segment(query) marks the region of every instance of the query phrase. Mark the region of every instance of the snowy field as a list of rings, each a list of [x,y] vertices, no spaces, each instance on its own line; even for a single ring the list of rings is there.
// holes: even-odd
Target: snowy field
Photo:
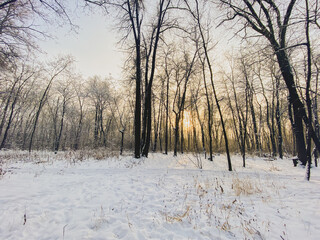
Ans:
[[[128,156],[119,158],[115,157],[99,160],[90,158],[79,161],[72,153],[56,155],[44,152],[40,152],[29,158],[25,152],[0,152],[0,165],[2,169],[0,179],[0,239],[12,240],[25,239],[96,239],[140,239],[282,239],[313,240],[320,239],[320,172],[318,168],[312,168],[310,183],[304,180],[305,170],[300,167],[294,168],[290,160],[267,161],[261,158],[249,158],[245,169],[241,167],[242,163],[239,156],[232,156],[234,172],[227,172],[226,156],[216,156],[213,162],[203,160],[203,169],[198,169],[195,155],[185,155],[175,158],[170,155],[155,154],[146,159],[137,160]]]

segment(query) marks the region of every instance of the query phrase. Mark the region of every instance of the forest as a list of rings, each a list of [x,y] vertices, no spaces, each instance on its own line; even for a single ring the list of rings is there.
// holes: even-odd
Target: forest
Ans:
[[[23,239],[91,239],[96,240],[125,239],[129,240],[164,239],[234,240],[243,239],[318,240],[320,235],[320,170],[317,166],[320,148],[319,101],[320,54],[319,50],[320,10],[319,0],[33,0],[0,0],[0,239],[12,240]],[[43,43],[58,39],[62,31],[65,37],[56,47],[66,46],[68,33],[88,39],[79,33],[78,18],[99,15],[112,29],[102,41],[109,45],[111,36],[117,39],[117,51],[101,60],[94,50],[101,41],[98,36],[100,21],[90,26],[92,37],[81,50],[93,53],[87,63],[112,65],[121,54],[121,76],[83,73],[92,66],[79,67],[78,57],[71,55],[71,45],[59,55],[42,55],[48,50]]]
[[[281,1],[177,0],[144,1],[134,0],[78,1],[79,8],[89,8],[90,12],[100,11],[115,23],[115,30],[119,36],[119,42],[128,59],[123,63],[123,79],[115,81],[111,76],[94,76],[85,78],[76,72],[73,56],[59,56],[47,62],[39,62],[37,58],[37,41],[46,37],[46,31],[36,27],[37,19],[48,24],[67,24],[74,29],[70,10],[62,1],[11,0],[0,2],[1,29],[0,54],[1,71],[0,84],[0,149],[43,150],[55,151],[104,148],[114,151],[134,153],[135,158],[147,157],[149,152],[159,152],[177,155],[186,152],[205,153],[207,159],[212,160],[214,153],[227,153],[228,169],[232,170],[230,153],[238,153],[242,156],[244,167],[247,153],[259,156],[280,157],[297,155],[303,165],[311,164],[312,158],[316,161],[320,145],[319,138],[318,104],[319,68],[319,1]]]

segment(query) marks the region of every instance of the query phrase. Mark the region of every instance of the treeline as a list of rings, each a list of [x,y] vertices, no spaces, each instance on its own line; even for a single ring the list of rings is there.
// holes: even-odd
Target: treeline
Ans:
[[[155,2],[118,0],[120,1],[84,1],[85,5],[100,7],[111,17],[115,19],[128,54],[122,81],[96,76],[85,79],[74,70],[71,57],[62,57],[46,64],[35,63],[22,56],[35,51],[31,45],[20,50],[15,44],[9,48],[2,47],[1,84],[0,102],[1,110],[0,134],[1,148],[40,149],[60,150],[104,147],[108,148],[134,151],[136,157],[147,156],[149,151],[172,152],[176,155],[187,151],[208,153],[207,158],[212,159],[213,152],[227,152],[230,171],[232,169],[229,152],[238,152],[242,154],[244,167],[246,152],[275,156],[298,155],[304,165],[310,159],[313,146],[319,147],[318,100],[319,62],[318,41],[319,23],[318,1],[290,1],[286,3],[279,1],[214,1],[186,0],[182,1],[160,0]],[[17,4],[24,1],[8,1],[7,5],[0,5],[1,19],[5,20],[6,13],[12,8],[20,9]],[[32,28],[17,33],[18,41],[36,31]],[[69,20],[66,9],[61,5],[56,5],[62,9],[52,12]],[[40,14],[31,10],[27,18]],[[18,17],[13,12],[12,22],[19,21]],[[0,37],[6,41],[5,30]]]
[[[134,147],[133,133],[134,129],[134,88],[122,85],[110,78],[103,78],[96,76],[86,79],[72,71],[72,59],[64,56],[45,66],[29,66],[22,64],[6,71],[6,78],[2,79],[1,108],[1,148],[15,148],[28,150],[37,115],[39,114],[32,144],[34,149],[58,150],[107,147],[120,150],[122,133],[124,137],[124,146],[128,151]],[[252,52],[246,57],[230,58],[228,62],[231,72],[218,72],[216,81],[219,83],[218,96],[225,119],[231,152],[239,152],[244,143],[242,139],[245,135],[246,149],[251,153],[269,153],[275,157],[282,152],[286,154],[295,154],[294,140],[288,108],[287,93],[280,81],[280,76],[273,61],[252,61]],[[150,150],[165,152],[167,143],[167,151],[172,151],[176,148],[177,152],[209,152],[209,127],[211,128],[212,152],[225,152],[222,128],[217,107],[212,102],[212,94],[207,92],[201,66],[195,65],[188,83],[184,77],[189,58],[174,57],[167,55],[165,64],[158,70],[157,81],[152,98],[153,113]],[[208,110],[208,98],[210,105],[210,116]],[[178,51],[171,51],[176,55]],[[178,134],[177,145],[175,142]],[[166,129],[168,136],[166,141]]]

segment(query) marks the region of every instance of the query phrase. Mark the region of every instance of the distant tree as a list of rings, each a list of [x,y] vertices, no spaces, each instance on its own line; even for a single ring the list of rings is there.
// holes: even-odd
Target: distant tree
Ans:
[[[84,108],[86,97],[87,99],[87,93],[85,93],[84,85],[81,81],[81,79],[82,78],[78,77],[77,82],[73,82],[72,84],[75,91],[75,93],[79,109],[79,116],[78,123],[76,127],[75,136],[73,147],[74,150],[78,150],[79,148],[81,135],[83,127],[83,123],[85,112]]]
[[[187,91],[188,84],[191,78],[195,65],[197,54],[197,49],[190,60],[189,53],[184,53],[184,58],[179,60],[176,62],[174,72],[174,77],[176,84],[176,90],[174,96],[173,105],[172,110],[175,115],[174,132],[174,156],[177,156],[179,136],[179,129],[180,121],[182,117],[185,106]]]
[[[8,94],[2,115],[2,119],[0,123],[0,137],[2,134],[3,128],[4,130],[3,136],[0,145],[0,151],[3,147],[4,148],[8,135],[9,131],[14,119],[14,115],[16,106],[18,102],[22,95],[22,92],[28,82],[32,80],[35,75],[37,74],[37,70],[33,69],[29,66],[22,64],[22,66],[15,66],[13,69],[13,80],[12,85]],[[7,115],[8,110],[10,112],[8,116]]]
[[[109,79],[103,79],[99,76],[95,76],[90,78],[87,90],[88,97],[90,98],[94,106],[94,113],[95,117],[94,124],[94,147],[98,147],[102,145],[102,146],[106,147],[107,137],[109,129],[109,126],[111,118],[107,119],[107,124],[105,124],[105,112],[107,108],[112,102],[112,97],[110,91],[111,91],[110,86]]]
[[[54,80],[64,71],[70,66],[73,61],[73,60],[68,57],[60,59],[59,59],[55,62],[53,62],[51,68],[53,69],[48,70],[49,72],[47,73],[49,76],[48,82],[46,87],[42,94],[41,98],[40,98],[35,117],[33,125],[30,139],[29,143],[29,147],[28,149],[30,153],[32,149],[33,140],[37,126],[40,114],[43,107],[46,102],[49,91]]]
[[[71,83],[69,79],[63,79],[63,81],[59,83],[58,89],[58,92],[62,99],[61,116],[59,125],[58,126],[57,119],[54,123],[54,127],[55,131],[54,130],[55,135],[54,142],[54,152],[57,153],[61,144],[61,140],[62,134],[64,128],[66,111],[67,111],[67,105],[73,97],[73,93],[71,87],[72,87]],[[58,97],[58,101],[57,105],[59,105],[59,98]]]

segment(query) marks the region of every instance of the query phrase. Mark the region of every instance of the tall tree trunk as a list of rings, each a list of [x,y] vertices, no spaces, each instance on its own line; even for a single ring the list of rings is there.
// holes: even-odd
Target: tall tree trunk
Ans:
[[[181,128],[180,141],[180,151],[182,155],[184,152],[184,106],[183,109],[181,113],[181,126],[180,130]]]
[[[121,134],[121,138],[120,151],[120,155],[124,154],[123,153],[124,139],[124,130],[123,128],[120,132]]]
[[[227,94],[228,101],[229,107],[231,111],[232,119],[234,128],[234,132],[236,139],[235,139],[238,144],[239,149],[241,150],[241,146],[240,133],[238,131],[237,124],[236,120],[235,111],[232,105],[231,99],[226,82],[225,85],[225,90]],[[240,125],[239,123],[239,131],[240,129],[241,123]],[[237,102],[236,98],[235,97],[235,102]]]
[[[158,18],[155,37],[151,39],[150,48],[153,44],[152,61],[151,66],[150,77],[148,83],[146,87],[146,98],[145,105],[147,121],[146,138],[143,146],[142,153],[143,156],[147,157],[148,155],[150,145],[151,135],[151,128],[152,108],[151,103],[152,99],[152,88],[154,77],[155,70],[156,66],[156,60],[158,45],[162,28],[162,27],[167,10],[170,3],[170,1],[167,2],[166,6],[164,6],[165,2],[165,0],[160,0],[159,5],[159,9]],[[153,43],[153,39],[154,41],[154,46]],[[147,76],[148,78],[148,74],[146,74]]]
[[[165,152],[163,153],[168,154],[168,129],[169,125],[168,127],[169,117],[169,74],[165,74],[167,75],[167,79],[166,94],[166,111],[165,128]]]
[[[252,121],[253,125],[254,132],[255,148],[256,151],[260,152],[260,148],[258,132],[256,117],[253,101],[253,92],[251,89],[251,95],[249,99],[249,104],[251,116]]]
[[[28,149],[30,153],[32,149],[33,140],[37,125],[39,119],[40,113],[44,104],[46,100],[47,94],[51,85],[51,82],[53,81],[50,81],[41,98],[39,104],[35,117],[35,118],[32,130],[29,144],[29,148]]]
[[[135,46],[136,56],[135,60],[136,76],[135,83],[136,81],[135,100],[134,125],[135,125],[134,129],[135,143],[134,158],[140,158],[141,136],[141,82],[142,78],[141,69],[141,23],[142,19],[140,17],[140,7],[139,0],[134,0],[135,8],[135,16],[133,16],[133,11],[131,10],[130,1],[127,1],[127,5],[128,7],[130,20],[133,27],[133,31],[135,42]]]
[[[276,140],[275,120],[275,92],[274,90],[272,93],[272,103],[270,108],[271,112],[271,127],[270,132],[271,132],[270,136],[272,145],[272,156],[275,157],[276,157],[277,153]],[[274,87],[274,82],[273,84],[273,89]]]
[[[80,139],[81,134],[82,130],[83,113],[82,105],[81,103],[80,109],[80,113],[78,125],[76,131],[76,133],[74,145],[74,149],[77,150],[79,149]]]
[[[306,177],[308,181],[310,180],[311,172],[311,157],[312,159],[311,152],[311,139],[312,119],[312,104],[310,95],[312,68],[311,46],[309,32],[310,17],[309,16],[309,7],[308,0],[305,0],[306,8],[306,29],[305,29],[307,44],[307,68],[306,89],[306,99],[308,115],[307,132],[307,150],[306,148],[307,156],[307,170]]]
[[[275,49],[275,50],[282,75],[286,83],[287,87],[289,91],[289,101],[293,108],[294,128],[296,144],[296,148],[298,153],[298,157],[304,166],[307,162],[307,156],[305,140],[303,122],[303,117],[305,117],[305,109],[300,99],[295,86],[294,78],[289,60],[286,53],[284,49]]]
[[[179,126],[180,118],[179,113],[175,113],[175,121],[174,136],[174,156],[177,156],[178,147],[179,135]]]
[[[99,108],[97,103],[96,102],[95,111],[95,117],[94,132],[94,148],[98,147],[98,136],[99,120],[99,115],[98,117],[99,111],[98,112]]]
[[[10,114],[8,121],[7,126],[4,133],[2,141],[0,146],[0,150],[4,148],[5,144],[8,134],[10,127],[12,123],[13,115],[15,107],[18,97],[18,93],[19,94],[18,92],[14,99],[11,105],[11,109]]]
[[[154,141],[153,152],[156,152],[157,146],[158,136],[160,139],[159,129],[161,126],[162,110],[162,98],[160,98],[161,100],[159,104],[158,115],[158,117],[156,121],[155,111],[154,114],[154,118],[155,122],[154,127],[155,125],[154,134]],[[155,110],[155,107],[154,108]]]
[[[103,121],[104,123],[103,118],[103,108],[104,107],[100,106],[99,111],[99,125],[98,130],[99,128],[100,141],[100,145],[102,142],[104,148],[105,146],[106,148],[106,134],[104,130]]]
[[[66,107],[66,100],[64,97],[63,102],[62,114],[61,118],[60,127],[59,131],[58,136],[56,139],[55,144],[55,150],[54,148],[55,153],[57,153],[59,149],[60,143],[61,138],[64,124],[64,119]]]
[[[276,119],[278,131],[278,148],[279,156],[282,160],[283,158],[283,147],[282,149],[283,143],[282,130],[281,121],[280,104],[279,89],[280,91],[280,79],[278,78],[276,78],[276,114]]]
[[[205,144],[205,138],[204,125],[203,127],[204,123],[201,122],[201,118],[197,104],[195,106],[198,120],[200,124],[201,134],[202,149],[204,154],[205,159],[207,158]],[[205,112],[204,115],[205,117]]]
[[[292,105],[289,101],[288,108],[288,114],[292,129],[292,134],[293,144],[292,155],[295,156],[296,154],[296,140],[295,129],[295,125],[292,113]]]
[[[10,103],[11,99],[12,98],[14,94],[14,90],[16,85],[18,81],[16,80],[15,80],[12,86],[4,108],[2,113],[3,115],[2,114],[2,119],[0,123],[0,136],[1,136],[3,129],[4,126],[6,121],[7,113]]]
[[[320,133],[319,121],[318,116],[318,98],[317,94],[316,94],[315,94],[314,99],[313,107],[314,123],[315,127],[315,131],[319,139]],[[314,149],[314,158],[315,166],[318,167],[318,161],[317,161],[319,153],[315,147]],[[316,93],[318,92],[318,74],[317,72],[316,79],[316,87],[315,91]],[[319,71],[318,68],[317,71]]]
[[[218,98],[215,88],[215,85],[213,79],[213,72],[209,55],[208,51],[207,42],[203,32],[203,28],[201,24],[200,18],[200,14],[199,9],[198,0],[195,1],[196,5],[196,15],[192,15],[194,16],[198,26],[202,42],[202,45],[207,63],[210,74],[210,77],[211,85],[215,101],[219,114],[223,132],[223,134],[225,142],[225,147],[227,156],[228,166],[228,170],[232,172],[232,168],[228,139],[225,124],[222,112]],[[190,6],[189,5],[190,12],[192,12],[190,8]]]
[[[207,123],[208,127],[209,145],[209,160],[212,161],[213,161],[213,155],[212,133],[212,115],[211,106],[208,89],[207,84],[206,76],[205,71],[205,61],[201,59],[202,66],[202,70],[203,80],[205,88],[205,93],[207,106],[208,114],[208,121]]]

